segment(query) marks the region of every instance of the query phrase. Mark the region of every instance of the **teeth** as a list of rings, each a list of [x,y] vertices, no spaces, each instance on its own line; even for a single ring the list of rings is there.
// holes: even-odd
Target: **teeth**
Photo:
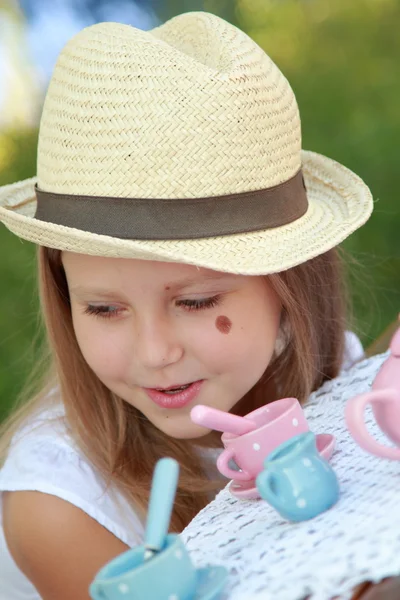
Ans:
[[[171,395],[172,394],[176,393],[180,391],[182,391],[188,388],[191,384],[187,384],[189,385],[182,386],[178,388],[175,388],[171,390],[164,390],[163,393]]]

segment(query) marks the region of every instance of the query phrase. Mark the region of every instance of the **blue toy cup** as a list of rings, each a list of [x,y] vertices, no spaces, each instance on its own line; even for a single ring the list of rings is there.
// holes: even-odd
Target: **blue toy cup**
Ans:
[[[148,560],[144,562],[144,546],[142,545],[123,553],[108,563],[97,574],[89,589],[92,600],[171,600],[171,598],[182,600],[190,600],[195,597],[196,593],[198,574],[183,543],[177,534],[168,534],[163,549]]]
[[[277,447],[264,461],[264,469],[257,477],[256,484],[262,498],[270,504],[287,520],[296,522],[310,519],[327,510],[335,504],[339,497],[339,486],[337,478],[333,470],[327,461],[321,457],[316,446],[315,436],[311,431],[291,438]]]

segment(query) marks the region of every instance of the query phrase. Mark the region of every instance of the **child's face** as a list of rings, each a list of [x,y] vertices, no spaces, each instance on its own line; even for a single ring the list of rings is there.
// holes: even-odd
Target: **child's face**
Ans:
[[[67,253],[62,257],[70,292],[73,322],[77,340],[86,361],[99,378],[108,388],[141,411],[156,427],[174,438],[197,438],[209,431],[191,422],[190,411],[197,403],[228,411],[256,384],[271,360],[279,327],[281,308],[278,298],[264,277],[228,274],[189,265],[131,259],[107,258]],[[197,396],[182,404],[181,397],[162,393],[157,402],[144,388],[168,388],[202,380]],[[101,312],[97,315],[84,313],[94,308]],[[164,407],[171,402],[173,407]]]

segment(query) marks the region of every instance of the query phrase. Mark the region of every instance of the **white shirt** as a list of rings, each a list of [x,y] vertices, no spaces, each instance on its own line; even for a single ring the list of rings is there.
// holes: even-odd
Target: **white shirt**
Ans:
[[[110,488],[106,490],[105,482],[76,446],[63,423],[63,408],[59,407],[37,413],[18,433],[15,437],[4,465],[0,470],[0,600],[41,600],[38,592],[17,566],[8,550],[3,531],[1,497],[4,491],[34,490],[54,495],[73,504],[82,510],[131,548],[143,542],[144,525],[120,493]],[[342,369],[347,369],[355,362],[363,357],[363,350],[359,339],[352,332],[346,332],[346,349]]]

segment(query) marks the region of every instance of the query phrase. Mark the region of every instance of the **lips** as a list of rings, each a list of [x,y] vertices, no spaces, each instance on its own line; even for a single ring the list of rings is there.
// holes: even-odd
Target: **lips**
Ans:
[[[203,384],[204,380],[199,380],[189,384],[184,384],[184,386],[172,386],[168,388],[161,389],[149,388],[143,388],[146,393],[153,402],[162,408],[175,409],[184,407],[196,398]],[[171,391],[175,389],[183,387],[188,386],[175,392]]]

